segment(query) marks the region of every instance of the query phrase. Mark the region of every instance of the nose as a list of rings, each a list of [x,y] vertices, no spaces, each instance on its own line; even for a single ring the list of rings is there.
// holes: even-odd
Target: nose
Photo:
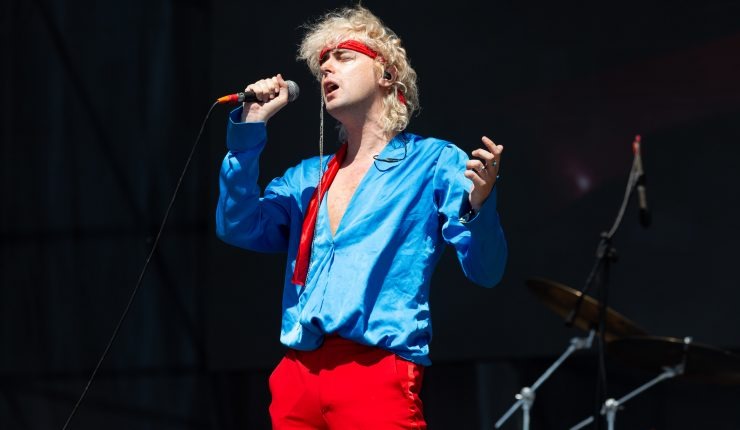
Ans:
[[[327,74],[335,72],[334,71],[334,65],[333,63],[334,61],[330,54],[330,56],[320,65],[320,70],[321,74],[325,77]]]

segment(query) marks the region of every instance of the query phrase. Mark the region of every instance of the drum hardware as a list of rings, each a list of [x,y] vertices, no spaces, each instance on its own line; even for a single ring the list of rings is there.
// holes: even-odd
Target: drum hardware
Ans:
[[[616,414],[626,402],[660,382],[676,377],[682,379],[715,384],[740,384],[740,356],[718,348],[693,342],[691,336],[681,339],[666,337],[640,336],[613,340],[606,345],[608,354],[631,366],[649,370],[662,369],[662,373],[619,399],[608,398],[601,409],[601,415],[605,415],[609,430],[614,430]],[[594,417],[590,416],[571,428],[570,430],[578,430],[594,422]],[[663,365],[666,363],[673,363],[673,365]]]
[[[515,395],[516,401],[509,409],[495,424],[495,428],[500,428],[517,409],[522,408],[523,418],[522,430],[529,430],[530,422],[530,411],[536,398],[536,391],[570,355],[579,350],[591,348],[596,334],[596,328],[599,321],[600,303],[593,298],[565,285],[542,278],[531,278],[526,283],[530,290],[552,310],[566,320],[577,302],[581,301],[579,314],[573,319],[573,325],[589,333],[588,337],[583,338],[575,337],[571,339],[568,347],[565,351],[536,381],[531,387],[523,387],[519,393]],[[606,313],[604,338],[612,340],[622,336],[637,336],[647,334],[643,329],[612,309],[607,308]]]
[[[596,332],[593,328],[589,333],[589,337],[583,338],[574,337],[570,341],[570,345],[566,350],[537,380],[531,387],[523,387],[519,393],[515,395],[516,401],[509,409],[495,424],[496,429],[500,428],[517,409],[521,406],[523,414],[523,419],[522,430],[529,430],[530,422],[530,411],[535,399],[535,393],[541,384],[545,382],[558,367],[573,353],[578,350],[590,348]]]

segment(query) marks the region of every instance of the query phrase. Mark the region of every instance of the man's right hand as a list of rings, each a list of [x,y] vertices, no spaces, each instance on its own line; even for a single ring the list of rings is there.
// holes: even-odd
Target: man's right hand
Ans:
[[[263,79],[247,86],[245,91],[253,91],[259,102],[247,103],[243,103],[243,110],[241,118],[242,122],[267,122],[270,118],[288,103],[288,86],[280,74],[271,78]]]

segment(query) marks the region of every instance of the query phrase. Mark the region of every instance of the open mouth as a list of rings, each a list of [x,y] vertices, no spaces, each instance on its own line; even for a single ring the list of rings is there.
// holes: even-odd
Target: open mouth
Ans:
[[[326,82],[324,86],[324,91],[325,95],[329,95],[330,94],[334,91],[340,87],[336,84],[332,82]]]

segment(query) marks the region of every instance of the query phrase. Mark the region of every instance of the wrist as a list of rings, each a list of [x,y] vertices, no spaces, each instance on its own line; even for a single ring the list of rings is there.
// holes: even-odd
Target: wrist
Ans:
[[[473,212],[478,213],[483,205],[484,201],[477,201],[477,199],[474,199],[469,196],[468,200],[470,207],[470,208]]]

